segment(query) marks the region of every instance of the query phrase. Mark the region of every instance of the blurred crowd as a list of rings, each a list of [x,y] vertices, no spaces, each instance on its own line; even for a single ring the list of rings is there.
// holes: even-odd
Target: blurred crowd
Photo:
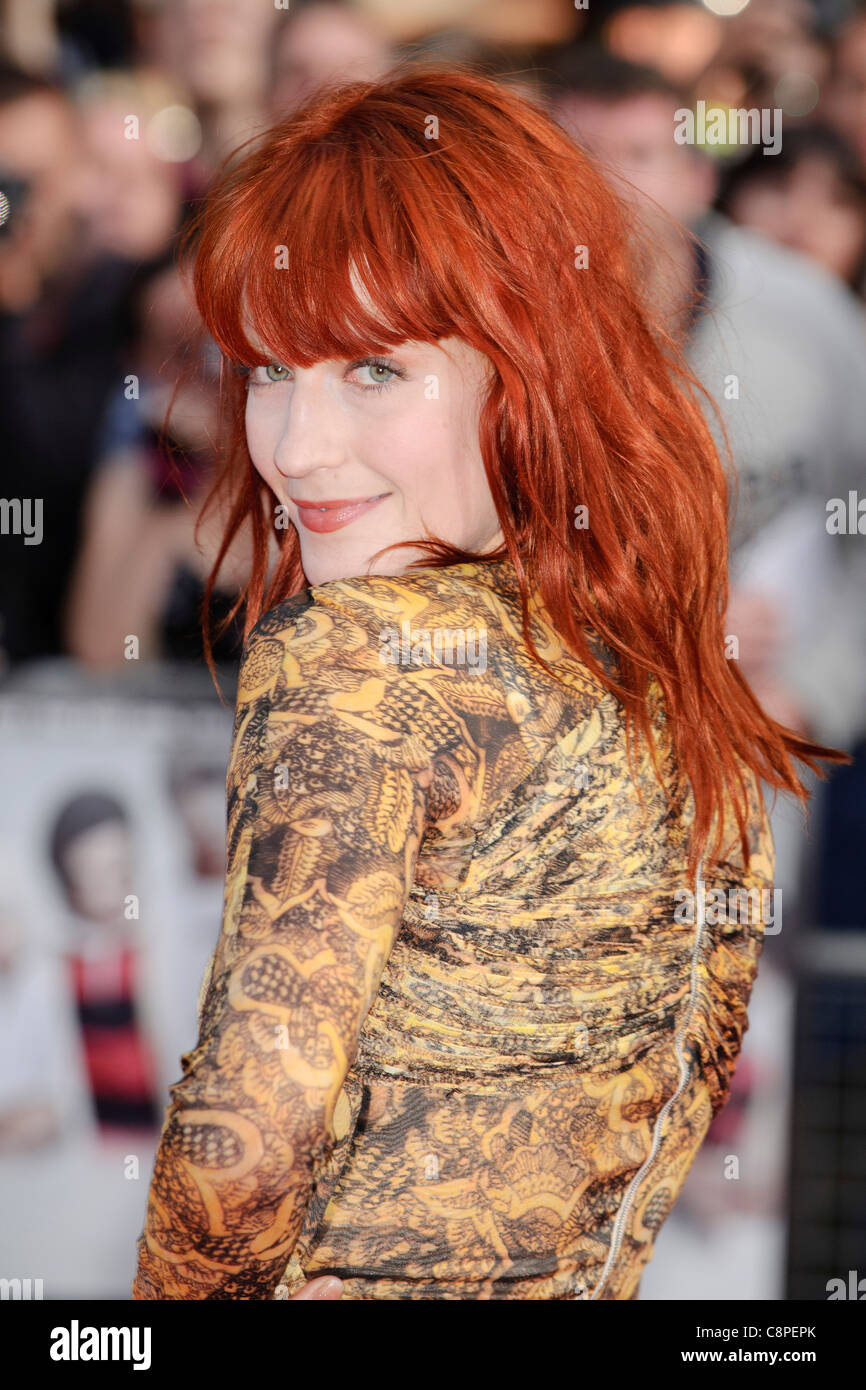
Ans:
[[[49,657],[100,673],[123,670],[127,634],[137,634],[141,658],[201,664],[199,612],[221,532],[217,515],[196,530],[197,511],[215,474],[220,360],[193,307],[178,241],[216,171],[235,149],[332,80],[378,77],[399,59],[460,60],[522,90],[602,163],[647,230],[653,251],[645,289],[721,413],[707,416],[722,445],[721,420],[730,443],[737,495],[731,535],[731,602],[727,622],[742,669],[771,713],[812,737],[850,749],[856,761],[836,776],[810,902],[802,904],[804,840],[797,816],[775,819],[780,881],[789,903],[840,926],[863,926],[856,844],[863,831],[866,673],[866,5],[850,0],[731,0],[633,4],[628,0],[517,0],[493,6],[480,0],[310,0],[3,0],[0,4],[0,416],[3,422],[0,558],[0,676]],[[682,111],[763,110],[782,123],[777,150],[757,141],[674,138]],[[247,557],[240,543],[225,560],[209,609],[218,626],[241,589]],[[152,1069],[143,1054],[131,1065],[133,1101],[152,1122]],[[215,642],[216,659],[232,664],[241,651],[237,616]],[[87,802],[94,824],[118,821],[114,809]]]
[[[281,3],[267,0],[90,0],[74,3],[4,1],[0,35],[0,397],[5,430],[3,497],[11,500],[0,557],[0,661],[4,667],[60,653],[99,670],[123,667],[125,633],[139,635],[139,656],[200,661],[199,606],[219,535],[218,516],[195,533],[194,522],[214,469],[219,356],[202,336],[177,250],[178,237],[221,160],[328,80],[375,77],[411,55],[468,61],[542,102],[571,134],[602,161],[645,216],[657,252],[646,276],[734,437],[738,490],[731,626],[743,668],[774,713],[822,738],[850,741],[863,714],[862,662],[847,659],[826,678],[839,632],[827,630],[821,599],[839,584],[833,563],[852,543],[839,543],[825,565],[810,496],[845,497],[863,485],[866,363],[862,302],[866,287],[866,10],[801,0],[750,0],[746,5],[593,3],[585,9],[545,0],[503,7],[461,4],[459,25],[446,0]],[[677,142],[675,113],[698,103],[778,112],[784,124],[780,147]],[[232,606],[247,559],[240,543],[227,559],[212,601],[213,619]],[[232,662],[239,652],[237,621],[222,634],[216,656]],[[41,499],[43,536],[29,535],[25,498]],[[809,545],[815,571],[804,596],[801,546]],[[852,620],[845,603],[828,605],[837,624]]]
[[[861,667],[852,662],[829,683],[821,661],[803,662],[803,642],[830,648],[833,635],[807,621],[788,553],[812,539],[796,505],[811,494],[836,498],[863,483],[866,369],[862,301],[866,288],[866,11],[799,0],[751,0],[732,15],[732,5],[539,4],[461,5],[459,28],[448,3],[275,3],[271,0],[124,0],[61,3],[4,0],[0,73],[0,386],[5,433],[3,497],[42,499],[43,537],[7,536],[0,551],[0,653],[5,666],[62,652],[93,668],[122,667],[125,633],[139,634],[141,656],[199,660],[198,607],[219,532],[218,518],[195,536],[193,523],[213,470],[219,360],[201,335],[177,252],[177,238],[221,160],[328,80],[377,77],[405,56],[460,58],[526,90],[612,171],[652,225],[663,306],[734,435],[739,489],[734,546],[744,578],[731,604],[741,663],[769,706],[790,722],[829,739],[848,739],[862,711]],[[779,110],[785,127],[779,149],[677,143],[674,113],[701,100],[712,106]],[[246,557],[238,552],[224,566],[213,606],[230,607]],[[836,574],[820,565],[808,592],[813,612]],[[237,623],[226,631],[216,653],[230,661],[238,654]],[[756,539],[777,524],[772,565]],[[698,234],[700,247],[677,235],[680,224]],[[694,313],[697,293],[716,314]],[[728,392],[726,366],[740,391]]]

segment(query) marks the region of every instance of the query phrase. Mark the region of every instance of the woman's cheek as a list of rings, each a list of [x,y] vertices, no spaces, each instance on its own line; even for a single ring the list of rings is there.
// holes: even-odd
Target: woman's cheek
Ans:
[[[261,411],[256,408],[252,400],[248,397],[245,420],[247,444],[251,459],[255,467],[265,475],[273,459],[274,453],[273,448],[268,449],[269,439],[269,432],[266,421],[263,417]]]

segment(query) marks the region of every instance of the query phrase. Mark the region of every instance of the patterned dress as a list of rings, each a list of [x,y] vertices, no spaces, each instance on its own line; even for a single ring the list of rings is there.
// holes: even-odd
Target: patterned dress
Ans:
[[[199,1042],[181,1060],[183,1079],[172,1085],[148,1200],[132,1297],[139,1299],[280,1299],[322,1273],[341,1277],[346,1299],[631,1299],[709,1125],[728,1097],[764,936],[756,901],[772,889],[774,848],[759,783],[752,786],[748,874],[730,815],[722,856],[687,879],[685,838],[693,803],[678,778],[657,689],[651,706],[659,759],[676,804],[664,797],[642,744],[637,779],[629,774],[621,705],[560,641],[537,594],[531,606],[531,635],[556,679],[536,663],[524,644],[515,569],[507,560],[348,579],[312,587],[265,613],[244,644],[228,778],[228,860],[222,929],[199,998]],[[610,670],[613,654],[594,646]]]

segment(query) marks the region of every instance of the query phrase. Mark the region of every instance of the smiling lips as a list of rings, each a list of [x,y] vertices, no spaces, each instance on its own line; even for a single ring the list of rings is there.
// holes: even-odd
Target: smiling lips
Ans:
[[[333,499],[316,503],[305,502],[292,498],[298,508],[301,523],[308,529],[317,533],[332,532],[345,526],[369,510],[390,494],[386,493],[367,499]]]

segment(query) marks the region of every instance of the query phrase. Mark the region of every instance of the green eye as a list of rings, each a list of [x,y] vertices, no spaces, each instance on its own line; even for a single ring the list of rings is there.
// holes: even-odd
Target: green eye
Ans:
[[[277,363],[268,363],[264,369],[270,381],[282,381],[286,379],[289,369]],[[284,375],[278,375],[279,372]]]

